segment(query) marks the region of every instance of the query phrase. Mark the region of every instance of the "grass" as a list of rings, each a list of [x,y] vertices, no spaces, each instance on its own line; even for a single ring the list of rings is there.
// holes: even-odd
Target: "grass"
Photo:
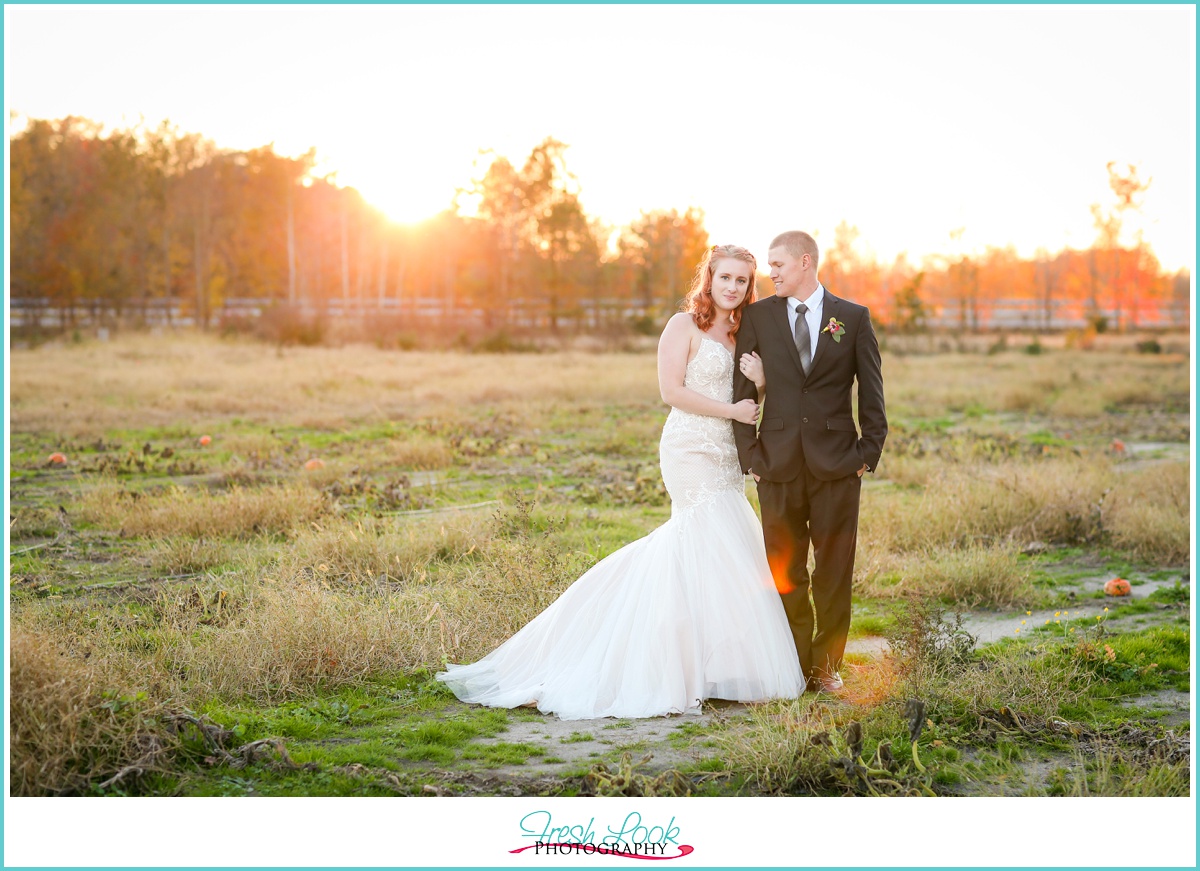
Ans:
[[[1033,794],[1187,795],[1187,744],[1130,716],[1130,709],[1109,703],[1113,698],[1135,694],[1154,686],[1171,686],[1186,692],[1190,673],[1188,631],[1165,626],[1110,638],[1101,626],[1074,638],[1059,637],[1035,647],[1020,641],[991,646],[981,655],[962,647],[957,654],[944,641],[948,627],[937,609],[910,614],[903,631],[914,632],[923,643],[894,647],[898,655],[856,670],[854,693],[830,702],[813,697],[752,707],[747,727],[716,734],[726,770],[744,775],[748,789],[758,794],[928,795],[965,782],[1013,778],[1040,754],[1070,749],[1081,754],[1080,741],[1100,749],[1100,754],[1053,776],[1045,787],[1029,786]],[[920,700],[916,721],[907,700]],[[1119,785],[1121,776],[1132,779],[1128,791]]]
[[[160,493],[149,494],[124,488],[112,480],[105,480],[86,491],[79,505],[79,515],[84,522],[125,535],[142,537],[245,538],[257,535],[285,533],[301,525],[315,521],[329,511],[330,506],[321,493],[303,485],[269,486],[249,490],[235,487],[226,492],[211,494],[175,487]]]
[[[103,680],[87,662],[70,655],[52,637],[14,625],[9,640],[13,663],[10,673],[12,754],[10,764],[12,795],[79,794],[131,786],[154,770],[170,764],[170,758],[179,749],[177,738],[155,724],[155,717],[163,712],[162,706],[142,693],[123,692]]]
[[[942,546],[900,555],[888,554],[880,557],[874,547],[868,552],[874,557],[858,588],[860,594],[872,598],[897,598],[917,595],[935,598],[966,608],[987,607],[1012,607],[1031,601],[1034,593],[1029,571],[1017,558],[1015,545],[1008,543],[988,546],[971,543],[962,547]]]
[[[222,794],[423,794],[424,789],[496,792],[491,769],[553,764],[580,745],[597,756],[558,775],[555,787],[520,780],[522,790],[584,792],[591,765],[607,765],[590,788],[609,790],[622,769],[621,751],[641,756],[631,722],[606,723],[561,735],[550,752],[529,740],[500,741],[509,724],[543,720],[536,712],[465,709],[429,677],[447,662],[471,662],[513,634],[599,558],[662,524],[671,510],[656,469],[662,414],[651,353],[501,355],[387,351],[369,347],[273,349],[247,342],[129,336],[108,343],[16,350],[12,360],[12,781],[19,794],[153,793]],[[877,793],[952,792],[1007,778],[1047,752],[1063,764],[1049,791],[1106,795],[1128,776],[1132,791],[1178,790],[1178,763],[1152,759],[1115,733],[1103,736],[1108,763],[1078,767],[1074,744],[1053,732],[1055,719],[1116,730],[1133,716],[1120,700],[1187,686],[1189,587],[1181,582],[1123,606],[1090,650],[1044,630],[953,660],[954,628],[930,629],[931,613],[1053,605],[1099,574],[1176,580],[1189,559],[1188,362],[1175,356],[1053,351],[1042,355],[885,356],[892,430],[879,470],[864,485],[852,630],[893,640],[891,659],[852,658],[854,695],[843,703],[811,699],[753,707],[744,721],[674,729],[667,743],[697,755],[681,767],[694,794],[871,793],[846,765],[848,724],[858,722]],[[923,699],[931,721],[918,740],[929,776],[907,764],[905,702]],[[201,761],[258,741],[279,738],[289,760],[264,745],[244,769]],[[682,788],[632,760],[628,778],[645,791]],[[1113,449],[1113,439],[1167,444],[1147,458]],[[178,732],[187,711],[230,732]],[[1005,708],[1034,725],[1035,740],[1004,720]],[[53,450],[68,455],[66,468],[45,465]],[[891,766],[878,757],[884,744],[896,752]]]

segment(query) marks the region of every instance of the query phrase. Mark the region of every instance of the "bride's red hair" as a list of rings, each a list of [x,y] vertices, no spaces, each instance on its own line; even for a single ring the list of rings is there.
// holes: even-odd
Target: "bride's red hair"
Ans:
[[[714,245],[707,249],[703,258],[697,267],[691,288],[684,301],[683,310],[691,314],[696,325],[703,331],[709,331],[717,316],[717,309],[712,300],[711,291],[715,262],[725,258],[740,260],[751,265],[751,271],[746,296],[731,314],[732,325],[729,331],[730,338],[736,337],[744,308],[756,300],[755,282],[756,278],[756,259],[750,251],[742,247],[733,245]]]

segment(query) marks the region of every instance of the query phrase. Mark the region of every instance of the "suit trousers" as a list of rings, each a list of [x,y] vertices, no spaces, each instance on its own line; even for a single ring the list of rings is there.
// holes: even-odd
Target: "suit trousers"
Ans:
[[[807,680],[835,674],[841,666],[851,619],[852,578],[854,565],[862,477],[852,475],[830,481],[819,480],[806,468],[791,482],[758,481],[758,491],[768,560],[794,638],[802,672]],[[808,567],[808,550],[811,542],[815,566],[810,579]]]

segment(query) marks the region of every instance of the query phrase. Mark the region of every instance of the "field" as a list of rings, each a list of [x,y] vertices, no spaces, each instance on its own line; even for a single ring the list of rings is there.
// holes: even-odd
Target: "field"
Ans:
[[[487,711],[461,705],[430,676],[444,664],[480,657],[539,612],[593,562],[663,523],[671,509],[657,473],[657,442],[665,411],[657,394],[653,349],[504,354],[281,347],[201,336],[129,336],[16,350],[11,358],[10,603],[13,794],[299,795],[644,794],[679,795],[1187,795],[1190,788],[1190,359],[1183,354],[1007,348],[990,353],[884,354],[890,434],[878,472],[865,483],[846,694],[753,706],[712,703],[701,717],[566,724],[529,710]],[[1131,597],[1105,597],[1101,586],[1116,575],[1132,582]]]

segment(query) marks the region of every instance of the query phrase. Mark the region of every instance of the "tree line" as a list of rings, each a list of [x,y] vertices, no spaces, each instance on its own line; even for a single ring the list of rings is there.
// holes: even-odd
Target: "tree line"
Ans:
[[[466,310],[481,313],[486,327],[505,327],[519,310],[536,311],[539,324],[552,330],[581,322],[581,310],[623,324],[636,312],[650,329],[676,308],[709,241],[701,209],[646,211],[625,227],[611,227],[585,212],[563,143],[547,137],[519,165],[495,156],[479,178],[469,180],[445,211],[417,225],[396,225],[352,188],[314,175],[315,151],[294,158],[276,154],[271,145],[249,150],[229,150],[168,124],[106,132],[95,122],[71,116],[60,120],[33,120],[10,140],[11,293],[14,300],[42,301],[71,318],[91,306],[134,318],[149,306],[171,304],[205,327],[212,324],[229,299],[250,298],[291,306],[390,306],[394,312],[432,300],[443,317]],[[857,229],[843,222],[822,249],[821,279],[839,294],[869,304],[885,328],[915,331],[935,322],[973,331],[991,326],[998,306],[1017,299],[1049,329],[1064,317],[1089,318],[1120,329],[1162,319],[1163,309],[1187,312],[1190,276],[1165,274],[1144,241],[1122,239],[1122,226],[1146,187],[1131,166],[1124,174],[1109,166],[1115,204],[1094,207],[1098,238],[1091,248],[1020,258],[1012,249],[988,248],[983,254],[929,257],[914,265],[903,256],[888,265],[857,253]]]

